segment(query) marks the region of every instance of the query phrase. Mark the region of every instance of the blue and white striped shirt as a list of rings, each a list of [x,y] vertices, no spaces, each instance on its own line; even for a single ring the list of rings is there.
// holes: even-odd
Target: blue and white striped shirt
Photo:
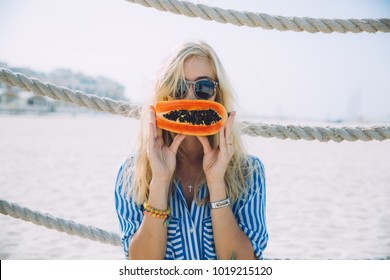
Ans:
[[[168,229],[166,254],[165,259],[202,260],[217,259],[213,235],[210,208],[209,204],[198,205],[193,201],[190,209],[188,208],[179,182],[175,182],[170,195],[169,199],[171,210],[171,216],[169,222]],[[239,226],[251,242],[255,256],[259,259],[263,258],[262,254],[267,245],[268,239],[268,234],[266,228],[265,214],[266,204],[266,184],[263,164],[258,158],[251,156],[249,158],[253,163],[256,168],[253,174],[253,186],[248,186],[248,195],[243,198],[237,200],[231,204],[232,211]],[[135,204],[122,190],[122,178],[126,162],[121,167],[118,174],[115,190],[115,204],[120,226],[122,243],[126,259],[128,255],[129,244],[131,239],[141,224],[143,217],[143,206]],[[206,196],[208,192],[207,184],[199,188],[198,195],[200,199]]]

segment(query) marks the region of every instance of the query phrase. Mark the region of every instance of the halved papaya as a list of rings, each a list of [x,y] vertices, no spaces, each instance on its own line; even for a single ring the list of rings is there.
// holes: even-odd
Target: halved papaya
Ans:
[[[203,136],[212,135],[218,132],[220,128],[225,125],[227,118],[227,114],[226,110],[222,104],[213,101],[203,100],[174,100],[170,101],[161,101],[156,104],[156,123],[157,127],[176,133],[197,136]]]

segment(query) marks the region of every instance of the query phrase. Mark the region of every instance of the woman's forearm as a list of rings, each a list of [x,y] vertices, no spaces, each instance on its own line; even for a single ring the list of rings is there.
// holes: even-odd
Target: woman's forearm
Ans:
[[[216,209],[211,209],[212,224],[216,253],[219,259],[231,259],[234,252],[234,259],[255,259],[253,248],[248,238],[238,225],[230,206]],[[210,201],[213,202],[222,200],[226,198],[225,183],[221,182],[222,183],[213,183],[213,185],[209,185],[210,195]]]
[[[160,260],[164,259],[166,251],[167,237],[167,228],[164,224],[164,219],[156,218],[152,217],[148,215],[145,215],[141,225],[133,237],[130,243],[129,250],[129,259],[140,260]]]
[[[145,214],[140,226],[130,242],[129,251],[129,259],[139,259],[143,260],[150,259],[164,259],[166,253],[167,241],[167,227],[165,224],[165,219],[163,218],[152,217],[151,215]],[[168,195],[169,183],[159,182],[157,185],[156,180],[152,180],[150,185],[148,202],[151,208],[162,210],[168,210]]]

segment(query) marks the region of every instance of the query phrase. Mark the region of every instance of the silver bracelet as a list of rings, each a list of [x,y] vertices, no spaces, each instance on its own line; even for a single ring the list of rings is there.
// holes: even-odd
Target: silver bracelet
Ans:
[[[211,209],[216,209],[225,207],[230,205],[230,201],[229,197],[227,198],[226,199],[214,202],[210,202],[210,205]]]

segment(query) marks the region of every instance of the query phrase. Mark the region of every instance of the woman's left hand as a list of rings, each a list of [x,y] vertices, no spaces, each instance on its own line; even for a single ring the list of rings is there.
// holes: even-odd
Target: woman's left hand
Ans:
[[[217,147],[213,149],[210,144],[206,136],[198,136],[204,150],[203,167],[208,185],[215,183],[220,183],[224,182],[224,177],[229,163],[234,153],[232,132],[233,123],[236,112],[232,111],[227,120],[225,127],[222,127],[219,132],[220,139],[220,143]]]

